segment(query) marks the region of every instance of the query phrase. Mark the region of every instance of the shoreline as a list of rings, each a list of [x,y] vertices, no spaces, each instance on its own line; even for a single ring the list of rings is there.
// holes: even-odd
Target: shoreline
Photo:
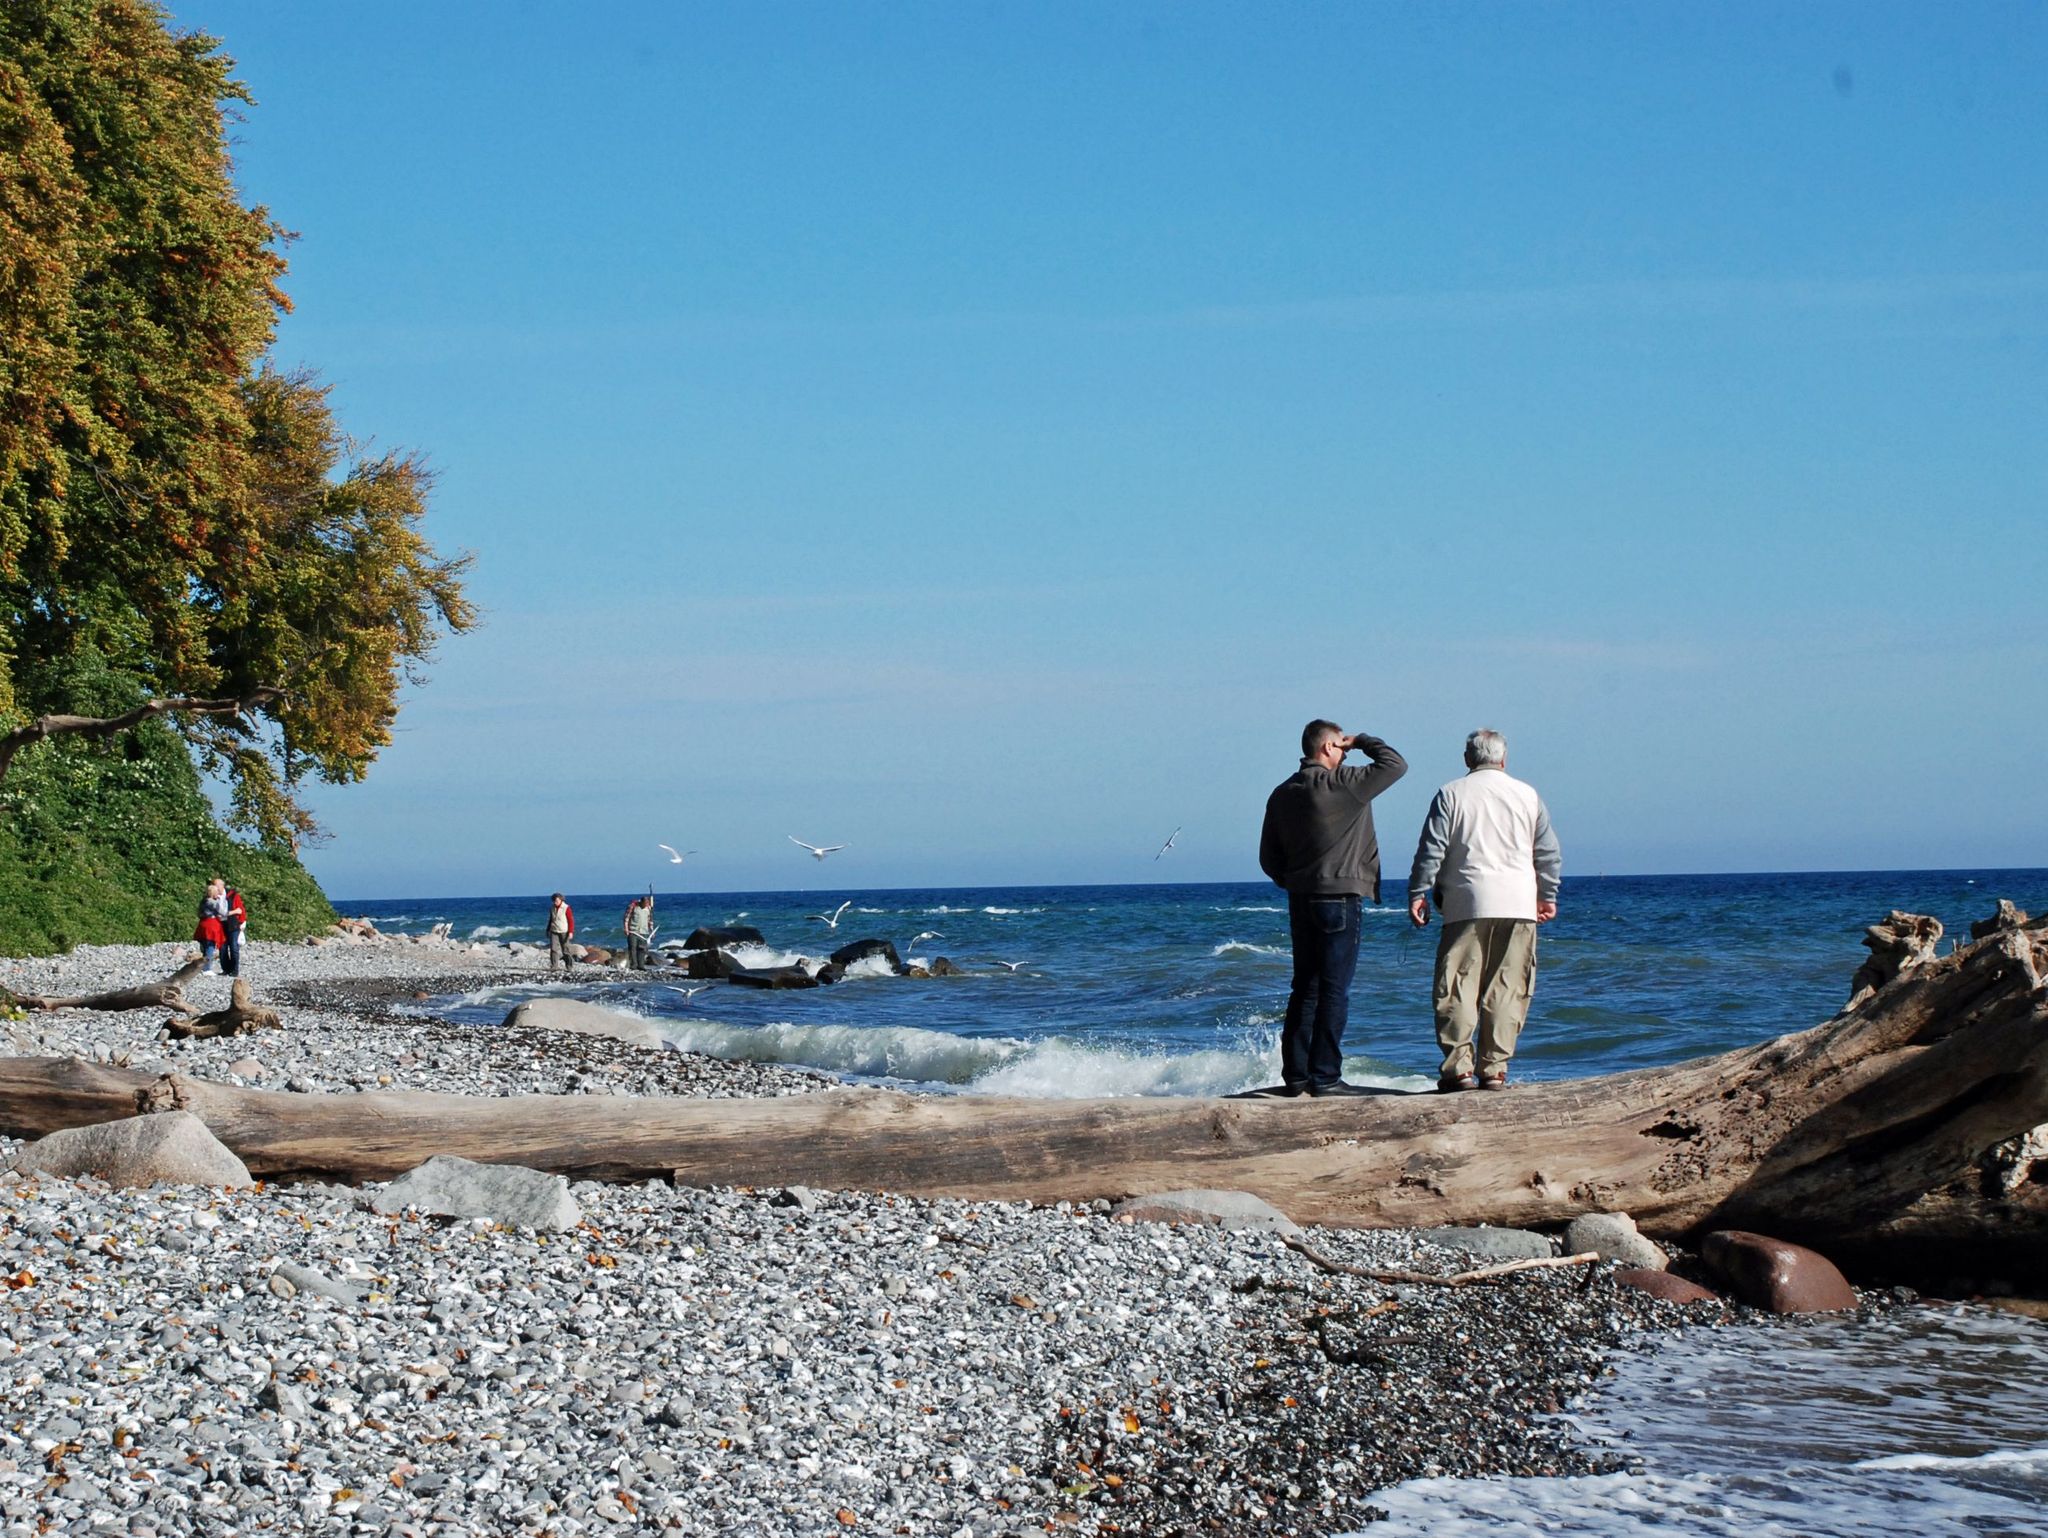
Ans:
[[[0,1513],[78,1519],[99,1508],[185,1532],[199,1519],[281,1517],[381,1532],[662,1530],[700,1532],[1342,1532],[1372,1520],[1371,1492],[1414,1477],[1593,1473],[1620,1466],[1557,1416],[1598,1383],[1610,1357],[1686,1325],[1765,1317],[1712,1304],[1680,1309],[1613,1283],[1610,1268],[1530,1273],[1498,1286],[1449,1289],[1380,1284],[1317,1270],[1267,1232],[1117,1221],[1107,1207],[576,1183],[586,1225],[565,1235],[366,1212],[367,1188],[276,1184],[245,1191],[109,1190],[98,1182],[8,1177],[0,1204],[0,1274],[34,1279],[10,1287],[0,1428]],[[535,975],[416,944],[297,946],[257,941],[246,970],[287,1031],[171,1045],[153,1040],[162,1015],[37,1014],[6,1027],[12,1055],[79,1054],[215,1078],[254,1058],[264,1087],[717,1096],[801,1093],[835,1083],[822,1076],[550,1031],[464,1026],[412,1011],[418,997]],[[97,948],[0,966],[0,986],[28,992],[162,977],[189,946]],[[1405,1231],[1323,1229],[1315,1245],[1341,1262],[1450,1274],[1472,1258]],[[284,1263],[312,1268],[353,1301],[279,1292],[272,1275]]]

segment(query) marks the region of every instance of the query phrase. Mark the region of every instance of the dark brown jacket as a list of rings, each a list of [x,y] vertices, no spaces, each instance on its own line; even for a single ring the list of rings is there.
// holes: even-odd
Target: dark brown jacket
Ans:
[[[1318,897],[1370,896],[1376,904],[1380,893],[1379,855],[1370,802],[1406,773],[1406,761],[1384,741],[1360,734],[1369,765],[1331,769],[1307,762],[1269,795],[1261,836],[1260,863],[1262,870],[1289,894]]]

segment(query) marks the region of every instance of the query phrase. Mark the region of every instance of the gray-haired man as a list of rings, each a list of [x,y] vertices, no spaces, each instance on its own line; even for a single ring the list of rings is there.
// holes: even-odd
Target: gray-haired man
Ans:
[[[1423,827],[1409,881],[1410,915],[1416,926],[1427,926],[1432,896],[1445,918],[1436,961],[1434,1003],[1437,1037],[1443,1054],[1439,1090],[1506,1089],[1507,1070],[1533,994],[1537,925],[1556,917],[1562,856],[1543,801],[1532,787],[1506,774],[1506,744],[1500,733],[1483,728],[1468,736],[1464,753],[1468,774],[1438,790]]]

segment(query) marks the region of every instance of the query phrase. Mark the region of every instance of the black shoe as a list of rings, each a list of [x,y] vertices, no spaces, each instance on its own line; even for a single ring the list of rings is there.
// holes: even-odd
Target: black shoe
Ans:
[[[1308,1093],[1316,1098],[1329,1097],[1356,1097],[1373,1095],[1374,1091],[1366,1087],[1353,1084],[1340,1079],[1324,1085],[1311,1085]]]
[[[1313,1093],[1306,1084],[1282,1084],[1259,1089],[1249,1093],[1251,1098],[1293,1098]]]
[[[1480,1081],[1475,1075],[1469,1074],[1440,1077],[1437,1087],[1438,1092],[1447,1093],[1472,1090],[1480,1088]]]

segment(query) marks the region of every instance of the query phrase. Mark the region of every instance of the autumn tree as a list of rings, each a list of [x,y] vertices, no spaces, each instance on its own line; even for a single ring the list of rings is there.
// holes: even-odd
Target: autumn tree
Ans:
[[[174,32],[163,9],[144,0],[7,0],[0,8],[0,775],[23,749],[55,734],[109,735],[154,715],[176,725],[204,768],[226,776],[234,822],[269,843],[291,843],[312,826],[294,791],[306,780],[359,780],[390,737],[400,686],[431,655],[438,636],[474,623],[461,585],[468,558],[442,558],[420,532],[431,479],[418,456],[368,453],[336,424],[323,386],[266,361],[285,298],[282,227],[236,191],[226,131],[248,96],[213,38]],[[78,678],[97,679],[98,698],[76,699]]]

